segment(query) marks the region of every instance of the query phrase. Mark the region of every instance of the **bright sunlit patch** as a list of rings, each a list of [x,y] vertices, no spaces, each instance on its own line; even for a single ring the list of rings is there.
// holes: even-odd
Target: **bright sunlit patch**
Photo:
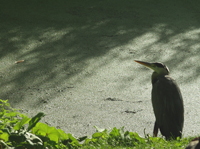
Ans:
[[[135,38],[135,39],[132,40],[130,44],[134,45],[132,44],[134,44],[136,49],[140,49],[144,48],[148,46],[150,46],[159,40],[159,35],[157,33],[153,32],[147,32],[140,36]]]
[[[43,38],[47,40],[54,41],[61,39],[63,36],[69,33],[71,29],[66,29],[58,30],[50,29],[46,31],[43,33],[43,36],[42,34],[40,38]]]

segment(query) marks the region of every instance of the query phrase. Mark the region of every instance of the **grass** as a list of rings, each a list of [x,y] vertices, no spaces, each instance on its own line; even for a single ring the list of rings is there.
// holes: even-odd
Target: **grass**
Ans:
[[[44,115],[45,117],[44,113],[40,112],[32,118],[30,118],[25,115],[18,112],[18,110],[11,108],[8,102],[0,99],[0,149],[7,148],[18,148],[27,149],[25,148],[34,149],[43,149],[56,148],[60,149],[69,148],[94,149],[98,148],[102,149],[106,148],[110,149],[133,148],[137,149],[152,148],[156,148],[161,149],[165,148],[176,149],[181,149],[186,147],[187,145],[194,137],[182,138],[183,139],[177,138],[176,140],[166,141],[165,139],[157,137],[153,137],[146,133],[144,138],[139,136],[136,132],[125,131],[123,127],[117,129],[115,126],[109,133],[107,129],[100,129],[96,127],[96,131],[91,137],[85,136],[78,138],[73,137],[70,133],[66,134],[63,130],[48,126],[49,125],[39,122]]]

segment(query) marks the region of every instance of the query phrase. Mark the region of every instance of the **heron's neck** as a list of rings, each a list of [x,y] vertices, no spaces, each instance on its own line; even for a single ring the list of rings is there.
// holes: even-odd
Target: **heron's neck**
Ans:
[[[162,76],[169,75],[169,73],[164,73],[158,74],[158,73],[154,71],[152,75],[152,84],[156,83],[158,79],[158,77]]]

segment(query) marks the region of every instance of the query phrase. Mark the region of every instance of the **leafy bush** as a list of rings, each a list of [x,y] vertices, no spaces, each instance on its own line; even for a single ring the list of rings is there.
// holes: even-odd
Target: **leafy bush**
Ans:
[[[140,146],[147,143],[147,139],[145,138],[140,137],[137,133],[135,133],[127,131],[125,133],[124,128],[124,127],[117,129],[116,127],[112,129],[112,130],[108,135],[107,129],[103,130],[96,127],[97,132],[93,134],[91,139],[87,139],[86,138],[84,146],[85,145],[93,147],[97,147],[101,145],[106,145],[113,148],[114,147],[120,147],[118,146],[125,147],[132,147],[140,145]]]
[[[108,134],[108,129],[100,129],[96,127],[96,131],[90,139],[86,136],[77,139],[73,137],[70,133],[66,134],[63,130],[48,126],[49,125],[39,122],[44,115],[45,117],[44,113],[40,112],[32,118],[27,117],[26,115],[22,114],[15,109],[11,108],[10,104],[6,101],[0,99],[0,145],[1,149],[6,148],[35,149],[44,149],[58,148],[56,149],[73,148],[160,148],[173,148],[175,149],[180,148],[184,148],[194,137],[179,139],[181,138],[177,138],[177,140],[166,141],[165,139],[157,137],[152,137],[146,133],[144,138],[140,137],[137,133],[130,132],[128,131],[124,131],[124,127],[117,129],[116,127],[112,129]],[[84,143],[80,144],[81,141],[84,141]]]
[[[74,138],[71,134],[67,134],[63,131],[60,129],[56,129],[55,127],[51,127],[46,124],[42,123],[39,122],[44,115],[45,114],[41,112],[36,115],[32,118],[30,118],[25,115],[20,113],[15,109],[11,108],[10,104],[6,101],[2,100],[0,100],[1,104],[0,105],[0,130],[1,148],[9,148],[13,147],[20,148],[38,148],[36,149],[45,148],[66,148],[66,147],[70,148],[77,147],[81,146],[78,140]],[[25,125],[27,124],[28,126]]]

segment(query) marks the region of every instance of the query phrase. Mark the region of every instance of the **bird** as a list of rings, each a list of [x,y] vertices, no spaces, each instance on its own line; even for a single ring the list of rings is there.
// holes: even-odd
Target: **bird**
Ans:
[[[159,130],[166,140],[177,139],[177,137],[181,138],[182,137],[182,133],[184,122],[184,105],[182,95],[180,89],[177,84],[175,80],[169,76],[169,70],[167,66],[162,63],[158,62],[152,63],[142,61],[134,60],[134,61],[147,67],[153,70],[154,71],[151,77],[152,89],[151,98],[153,109],[155,116],[155,122],[153,132],[153,136],[157,138],[158,132]]]

